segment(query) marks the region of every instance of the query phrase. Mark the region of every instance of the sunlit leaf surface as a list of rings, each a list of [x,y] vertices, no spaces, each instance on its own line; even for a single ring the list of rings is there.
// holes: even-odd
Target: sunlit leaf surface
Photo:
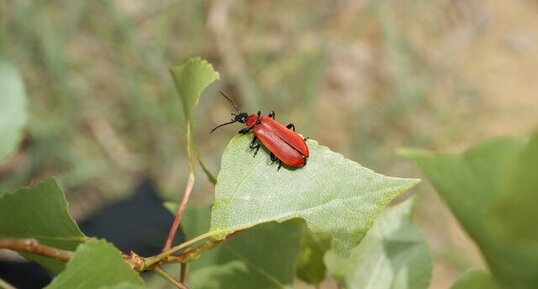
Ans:
[[[348,254],[350,249],[358,244],[386,204],[396,196],[415,185],[420,180],[389,177],[379,174],[337,154],[311,140],[307,141],[310,151],[310,157],[306,166],[297,169],[283,168],[277,171],[277,164],[272,164],[268,152],[262,149],[254,159],[249,146],[252,135],[248,134],[233,138],[224,153],[216,187],[216,197],[211,216],[211,230],[217,238],[221,238],[234,231],[273,221],[281,222],[294,218],[302,218],[313,232],[326,232],[332,236],[332,245],[336,253],[344,256]]]

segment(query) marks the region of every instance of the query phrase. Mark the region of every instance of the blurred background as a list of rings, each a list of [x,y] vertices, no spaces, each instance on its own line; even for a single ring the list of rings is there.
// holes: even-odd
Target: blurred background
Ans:
[[[232,107],[217,94],[221,90],[236,100],[245,112],[276,110],[276,118],[283,123],[293,122],[299,132],[359,163],[384,174],[407,177],[421,177],[412,164],[395,153],[399,147],[416,147],[448,152],[458,152],[472,145],[496,136],[524,134],[536,128],[538,117],[538,1],[420,0],[254,1],[220,0],[216,1],[136,0],[108,1],[49,1],[5,0],[0,3],[0,43],[9,59],[22,72],[29,100],[30,117],[26,136],[19,151],[0,166],[0,191],[9,191],[52,175],[58,176],[67,194],[73,214],[81,220],[107,203],[125,198],[145,179],[155,182],[162,199],[178,200],[187,176],[186,150],[180,105],[167,69],[195,55],[208,59],[220,73],[221,79],[203,93],[195,119],[195,136],[203,160],[213,173],[218,173],[220,157],[228,141],[241,128],[229,127],[209,136],[209,129],[228,120]],[[477,250],[426,181],[412,191],[419,196],[415,219],[426,237],[435,264],[430,288],[448,288],[462,272],[483,262]],[[193,206],[209,205],[212,200],[213,186],[199,173],[191,202]]]

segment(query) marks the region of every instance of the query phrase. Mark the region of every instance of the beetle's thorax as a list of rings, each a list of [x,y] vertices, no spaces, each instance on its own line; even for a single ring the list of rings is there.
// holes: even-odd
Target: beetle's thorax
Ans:
[[[260,117],[256,114],[253,114],[249,115],[245,123],[245,124],[247,127],[251,127],[255,125],[259,118]]]

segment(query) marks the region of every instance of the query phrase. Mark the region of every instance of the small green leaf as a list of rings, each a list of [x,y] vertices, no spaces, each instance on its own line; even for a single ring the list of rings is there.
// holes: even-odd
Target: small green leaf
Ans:
[[[332,275],[347,289],[361,288],[384,289],[427,289],[431,277],[432,266],[427,246],[417,227],[411,222],[410,216],[413,205],[412,199],[387,210],[378,218],[361,243],[352,250],[349,258],[343,259],[330,250],[326,255],[325,260]]]
[[[323,260],[325,253],[329,250],[331,239],[329,235],[320,233],[316,234],[306,229],[301,243],[301,249],[299,255],[296,273],[299,278],[304,281],[311,284],[318,284],[325,279],[326,271],[326,267]]]
[[[535,222],[538,210],[536,173],[538,169],[537,152],[537,132],[529,138],[506,138],[479,145],[461,154],[452,155],[431,153],[423,151],[409,150],[405,152],[422,170],[469,234],[475,240],[488,263],[492,273],[499,282],[508,288],[534,288],[538,282],[538,246]]]
[[[492,276],[487,272],[477,269],[468,271],[456,281],[450,289],[500,289],[495,282]]]
[[[311,140],[307,141],[310,151],[310,157],[306,166],[298,169],[283,168],[277,171],[277,164],[272,165],[268,152],[260,152],[254,159],[248,145],[253,135],[248,134],[234,137],[224,153],[216,187],[216,195],[211,218],[211,230],[217,238],[223,238],[229,233],[271,221],[281,222],[294,218],[302,218],[313,232],[325,232],[332,236],[332,245],[337,253],[344,256],[348,254],[350,249],[358,244],[386,204],[395,197],[417,184],[420,180],[389,177],[374,172],[333,152]]]
[[[302,232],[302,226],[297,222],[290,221],[282,224],[274,223],[268,223],[240,233],[209,251],[204,253],[199,260],[189,263],[189,275],[188,284],[190,288],[205,289],[233,288],[238,289],[288,289],[292,288],[295,270],[295,263],[299,249]],[[209,225],[209,209],[191,209],[186,212],[183,223],[187,236],[199,235],[208,231]]]
[[[198,57],[195,57],[190,59],[184,64],[170,68],[170,72],[173,79],[182,104],[186,121],[190,121],[193,112],[198,103],[200,95],[207,86],[219,78],[219,74],[214,69],[210,63]]]
[[[82,233],[75,222],[69,214],[66,201],[63,192],[54,179],[50,179],[33,186],[21,189],[13,193],[0,193],[0,237],[17,238],[33,238],[46,245],[65,250],[74,250],[79,244],[88,239]],[[30,254],[22,254],[29,259],[36,261],[45,267],[55,272],[60,272],[63,268],[63,263],[52,259]]]
[[[7,157],[16,150],[23,136],[23,130],[26,124],[27,119],[26,102],[26,96],[22,79],[17,69],[9,63],[0,54],[0,161]]]
[[[71,289],[93,289],[108,286],[109,287],[127,283],[132,286],[128,288],[142,287],[143,282],[138,273],[131,269],[127,263],[122,259],[117,248],[103,240],[92,239],[84,244],[79,245],[74,255],[67,265],[65,270],[60,274],[45,288],[50,289],[70,288]]]

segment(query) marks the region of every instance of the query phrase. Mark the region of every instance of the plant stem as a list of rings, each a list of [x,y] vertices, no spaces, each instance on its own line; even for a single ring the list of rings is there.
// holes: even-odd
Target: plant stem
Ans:
[[[68,262],[74,253],[70,251],[63,250],[55,248],[40,244],[36,239],[0,239],[0,248],[10,249],[14,251],[27,252],[51,258],[64,262]]]
[[[164,270],[160,268],[156,268],[154,271],[155,273],[167,281],[172,284],[177,288],[182,289],[188,289],[188,287],[183,284],[179,281],[174,278]]]
[[[187,263],[192,260],[197,259],[200,254],[208,250],[213,248],[234,236],[243,230],[240,230],[235,232],[228,234],[224,239],[218,240],[213,239],[208,241],[201,245],[192,249],[188,249],[179,255],[175,256],[170,256],[170,261],[175,263],[179,262],[180,263]]]
[[[180,266],[180,279],[179,279],[181,283],[184,283],[186,278],[187,264],[188,263],[181,263]]]
[[[206,233],[198,236],[190,240],[173,247],[166,251],[158,255],[146,258],[144,264],[145,262],[145,268],[147,268],[154,264],[155,264],[159,262],[165,258],[199,241],[209,237],[213,234],[212,232],[208,232]]]
[[[195,178],[193,173],[191,172],[189,175],[185,188],[181,202],[176,213],[174,221],[171,227],[165,244],[163,248],[162,252],[169,250],[172,246],[174,238],[177,232],[179,226],[189,198],[193,187]]]

